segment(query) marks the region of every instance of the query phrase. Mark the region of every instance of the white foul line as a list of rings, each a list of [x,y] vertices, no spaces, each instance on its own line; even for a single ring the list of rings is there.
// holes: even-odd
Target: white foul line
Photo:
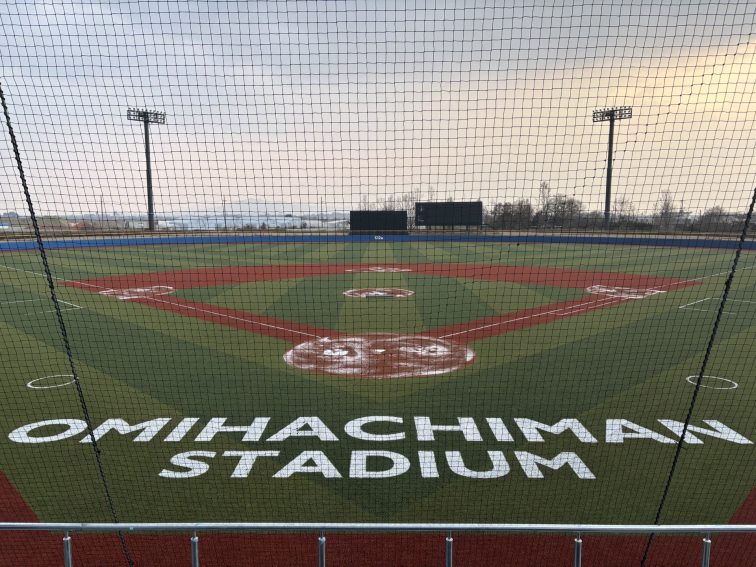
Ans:
[[[74,283],[90,287],[102,289],[107,289],[102,286],[100,286],[76,280],[71,280],[58,277],[52,276],[53,279],[60,281]],[[47,278],[46,274],[17,268],[5,265],[0,264],[0,267],[19,272],[21,272],[39,276],[45,278]]]
[[[708,297],[697,301],[680,306],[679,309],[683,309],[696,304],[709,300],[714,299],[710,297]]]
[[[283,327],[277,326],[256,321],[233,316],[217,312],[168,301],[157,299],[153,297],[145,297],[139,299],[158,302],[208,314],[252,324],[298,334],[319,339],[324,338],[316,335]]]
[[[551,314],[563,312],[562,315],[568,315],[582,311],[585,311],[593,308],[606,306],[615,303],[623,302],[628,300],[621,298],[611,298],[607,299],[595,300],[570,306],[512,319],[482,326],[441,336],[438,338],[448,338],[454,336],[473,332],[484,329],[503,325],[523,320],[540,317]],[[590,306],[580,309],[576,309],[583,306]]]
[[[82,309],[82,307],[72,303],[61,300],[57,300],[61,304],[69,305],[71,307],[67,309],[60,309],[60,311],[68,311]],[[55,312],[54,308],[53,310],[48,310],[41,312],[44,313],[53,313]]]
[[[690,282],[699,281],[709,278],[718,276],[726,274],[729,274],[731,270],[728,270],[721,272],[697,278],[688,279],[684,280],[680,280],[669,284],[660,285],[648,289],[653,290],[657,290],[660,288],[668,287],[673,285],[677,285]],[[755,268],[756,268],[756,265],[753,265],[742,268],[738,268],[735,273]]]
[[[714,299],[713,297],[709,297],[684,305],[680,306],[679,309],[683,309],[691,311],[710,313],[715,311],[711,309],[698,309],[689,307],[703,302]],[[755,303],[755,302],[740,300],[729,299],[728,301],[732,302]],[[723,314],[737,314],[737,312],[726,311],[722,311]]]
[[[25,303],[46,301],[46,298],[38,298],[40,299],[21,300],[4,302],[0,302],[0,305],[7,305]]]

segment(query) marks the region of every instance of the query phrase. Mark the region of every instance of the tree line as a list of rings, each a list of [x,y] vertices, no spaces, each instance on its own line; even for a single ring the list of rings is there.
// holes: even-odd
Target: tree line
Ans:
[[[500,230],[605,230],[604,211],[588,210],[577,197],[555,192],[547,182],[541,182],[534,202],[525,198],[495,203],[485,209],[484,224],[489,228]],[[676,202],[670,192],[663,192],[649,209],[641,212],[637,211],[634,204],[624,196],[616,196],[611,205],[610,228],[615,230],[666,232],[736,233],[741,231],[745,220],[745,214],[728,211],[720,206],[714,206],[701,213],[692,213]],[[415,203],[425,201],[433,202],[439,200],[433,187],[429,186],[426,191],[419,189],[404,193],[374,195],[372,199],[366,195],[362,196],[358,210],[403,210],[407,212],[409,228],[414,229]]]
[[[487,212],[486,224],[492,228],[502,230],[552,229],[600,230],[605,228],[604,211],[586,210],[581,200],[562,194],[553,194],[547,182],[542,182],[538,191],[538,198],[535,205],[528,199],[496,203]],[[741,232],[745,219],[745,213],[733,213],[720,206],[711,207],[702,213],[694,214],[676,205],[670,192],[663,192],[651,210],[644,213],[637,213],[634,206],[626,197],[617,197],[611,206],[610,229],[634,231],[693,232]]]

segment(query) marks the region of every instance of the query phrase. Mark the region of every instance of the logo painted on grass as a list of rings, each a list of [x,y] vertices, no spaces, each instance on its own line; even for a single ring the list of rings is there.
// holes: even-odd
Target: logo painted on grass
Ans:
[[[284,359],[288,364],[297,368],[321,374],[379,379],[416,377],[444,374],[467,366],[474,361],[475,355],[470,348],[447,340],[424,336],[415,336],[383,333],[361,335],[338,338],[324,338],[299,344],[285,354]]]
[[[641,299],[665,292],[660,290],[650,289],[640,289],[625,287],[621,287],[601,285],[592,285],[585,290],[592,294],[601,295],[625,299]]]
[[[415,291],[399,288],[360,288],[356,289],[351,289],[343,292],[343,295],[347,297],[360,298],[405,298],[415,295]]]
[[[346,269],[345,272],[370,273],[398,273],[411,272],[412,270],[408,268],[404,268],[387,266],[371,266],[366,269],[357,270],[353,269]]]
[[[98,292],[100,295],[113,296],[117,297],[119,299],[126,300],[142,298],[146,298],[163,295],[167,295],[175,291],[173,287],[157,285],[155,286],[140,287],[121,289],[110,289]]]

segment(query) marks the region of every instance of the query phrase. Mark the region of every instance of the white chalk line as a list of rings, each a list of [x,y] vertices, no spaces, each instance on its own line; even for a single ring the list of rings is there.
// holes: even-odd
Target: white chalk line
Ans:
[[[74,283],[90,287],[101,289],[108,289],[104,287],[96,285],[81,281],[75,280],[71,280],[54,276],[51,277],[55,280],[66,282]],[[35,275],[42,277],[46,279],[47,275],[43,273],[26,270],[0,264],[0,267],[10,270]]]
[[[228,318],[290,332],[321,339],[322,337],[303,332],[258,322],[201,309],[188,307],[183,305],[151,298],[144,298],[154,301],[158,301],[176,306],[180,306],[218,316]],[[438,338],[445,338],[468,333],[486,328],[502,325],[521,320],[537,317],[555,312],[571,310],[573,308],[564,308],[556,310],[483,326],[473,329],[450,334]],[[649,288],[649,290],[660,291],[661,288],[679,285],[685,283],[702,280],[730,273],[730,270],[724,271],[697,278],[691,278]],[[52,276],[56,280],[73,283],[100,289],[111,289],[109,288],[76,280],[71,280]],[[0,267],[19,272],[35,275],[46,278],[46,274],[16,268],[1,264]],[[754,265],[737,269],[735,273],[756,268],[756,264]],[[591,305],[591,301],[585,304],[580,304],[572,307],[579,307],[582,305]],[[611,304],[615,298],[607,303]],[[564,314],[571,314],[569,311]],[[590,309],[581,309],[581,311]]]
[[[684,309],[690,306],[695,305],[702,302],[713,299],[714,298],[708,297],[703,299],[701,299],[681,306],[679,306],[679,309]]]
[[[320,336],[304,332],[251,320],[212,311],[184,305],[177,303],[161,300],[154,298],[142,298],[142,299],[159,302],[213,315],[269,328],[280,330],[318,339],[323,339]],[[108,290],[112,288],[87,283],[80,281],[61,278],[53,276],[53,279],[61,281],[79,284],[104,290]],[[45,278],[48,277],[43,273],[35,272],[16,268],[0,264],[0,267],[20,272],[27,273]],[[73,310],[73,308],[63,310],[66,311]],[[60,301],[60,303],[69,303]]]
[[[82,307],[73,303],[61,300],[58,300],[58,303],[63,304],[70,306],[69,308],[60,309],[61,312],[68,311],[83,309]],[[40,313],[52,313],[56,312],[54,309],[52,310],[47,310]]]
[[[21,300],[5,302],[0,302],[0,306],[11,305],[18,305],[26,303],[35,303],[46,302],[50,300],[47,298],[39,298],[37,299]],[[58,300],[58,303],[61,304],[68,305],[69,308],[60,309],[61,312],[68,311],[83,309],[83,307],[73,303],[62,300]],[[47,313],[53,313],[57,311],[53,310],[35,311],[34,314]]]
[[[591,301],[535,314],[519,317],[466,330],[439,336],[439,338],[447,338],[463,334],[471,333],[477,331],[488,328],[505,325],[511,323],[545,316],[550,314],[559,313],[563,316],[570,315],[579,312],[606,306],[616,303],[621,303],[629,300],[622,298],[611,298]]]
[[[720,299],[718,298],[708,297],[680,306],[679,305],[679,309],[684,309],[684,310],[701,312],[712,313],[716,311],[713,309],[702,309],[694,308],[690,307],[690,306],[699,304],[709,300]],[[741,300],[735,299],[727,299],[728,303],[735,303],[756,304],[756,301]],[[727,314],[731,314],[735,315],[739,314],[738,312],[728,311],[722,311],[722,313]]]
[[[721,272],[697,278],[693,278],[684,280],[680,280],[672,283],[660,285],[648,289],[652,290],[657,290],[660,288],[668,287],[690,282],[699,281],[713,277],[720,276],[720,275],[729,274],[731,270],[727,270],[722,272]],[[756,268],[756,265],[753,265],[742,268],[738,268],[736,271],[736,275],[739,272]]]
[[[44,298],[38,298],[40,299],[20,300],[14,301],[0,302],[0,305],[8,305],[26,303],[37,302],[46,301],[46,299]]]
[[[271,328],[314,338],[318,339],[322,339],[323,337],[316,335],[279,326],[268,324],[253,320],[229,315],[213,311],[190,306],[182,304],[163,300],[152,297],[146,297],[141,300],[144,301],[153,301],[195,311],[229,319],[252,324],[264,327]]]

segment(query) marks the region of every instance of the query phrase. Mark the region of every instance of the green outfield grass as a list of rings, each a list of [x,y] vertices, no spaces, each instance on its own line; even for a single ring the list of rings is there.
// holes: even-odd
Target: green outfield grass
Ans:
[[[152,441],[134,442],[135,434],[107,433],[100,441],[104,465],[122,521],[309,521],[652,522],[674,453],[674,445],[645,438],[606,443],[606,420],[622,418],[676,440],[658,419],[684,420],[694,388],[685,378],[699,372],[733,252],[703,249],[603,246],[407,242],[126,247],[50,251],[50,259],[74,356],[94,425],[115,417],[134,424],[162,417],[173,419]],[[559,268],[696,279],[696,285],[588,311],[466,343],[476,360],[466,368],[436,376],[374,380],[309,373],[287,365],[282,356],[294,345],[291,341],[65,285],[63,280],[82,281],[116,275],[218,267],[339,263],[373,265],[454,263]],[[75,387],[27,388],[29,381],[70,371],[38,256],[32,253],[0,254],[0,357],[4,366],[0,448],[3,471],[41,520],[109,521],[91,446],[80,442],[84,434],[49,443],[12,443],[7,434],[24,425],[49,419],[83,419]],[[584,289],[404,273],[358,272],[181,289],[167,296],[344,333],[386,332],[420,334],[441,327],[592,296]],[[701,389],[692,424],[705,428],[704,419],[719,421],[751,441],[755,440],[756,360],[756,256],[744,252],[706,374],[731,380],[737,389]],[[754,446],[701,435],[702,445],[685,444],[663,522],[727,522],[753,488]],[[390,451],[408,458],[410,470],[392,478],[349,478],[352,451]],[[527,478],[515,450],[550,459],[563,452],[575,453],[596,478],[580,478],[571,468],[543,469],[544,479]],[[528,441],[513,419],[527,418],[551,425],[568,417],[579,421],[597,440],[581,443],[573,433],[543,433],[544,442]],[[206,443],[194,439],[212,417],[228,417],[228,425],[249,425],[256,417],[271,417],[260,442],[241,442],[242,433],[222,433]],[[437,432],[435,441],[419,441],[414,416],[428,416],[434,424],[455,424],[458,417],[473,417],[483,441],[466,441],[460,432]],[[445,451],[460,451],[469,470],[491,469],[490,451],[502,451],[511,470],[499,478],[465,478],[451,471]],[[304,451],[322,451],[343,479],[312,471],[278,479],[273,476]],[[343,425],[361,416],[394,416],[405,423],[377,423],[364,429],[375,434],[405,432],[405,438],[370,443],[347,435]],[[265,440],[300,416],[318,416],[339,441],[325,440],[306,433],[280,441]],[[173,455],[202,450],[209,470],[193,478],[161,478]],[[344,297],[343,290],[368,287],[399,287],[415,291],[413,298],[364,300]],[[279,451],[278,456],[259,456],[247,478],[232,478],[240,456],[223,456],[223,451]],[[163,441],[181,418],[200,419],[183,441]],[[418,451],[436,453],[438,476],[422,478]],[[486,421],[490,417],[501,418],[514,440],[497,441]],[[39,436],[63,431],[60,426],[37,430]]]

